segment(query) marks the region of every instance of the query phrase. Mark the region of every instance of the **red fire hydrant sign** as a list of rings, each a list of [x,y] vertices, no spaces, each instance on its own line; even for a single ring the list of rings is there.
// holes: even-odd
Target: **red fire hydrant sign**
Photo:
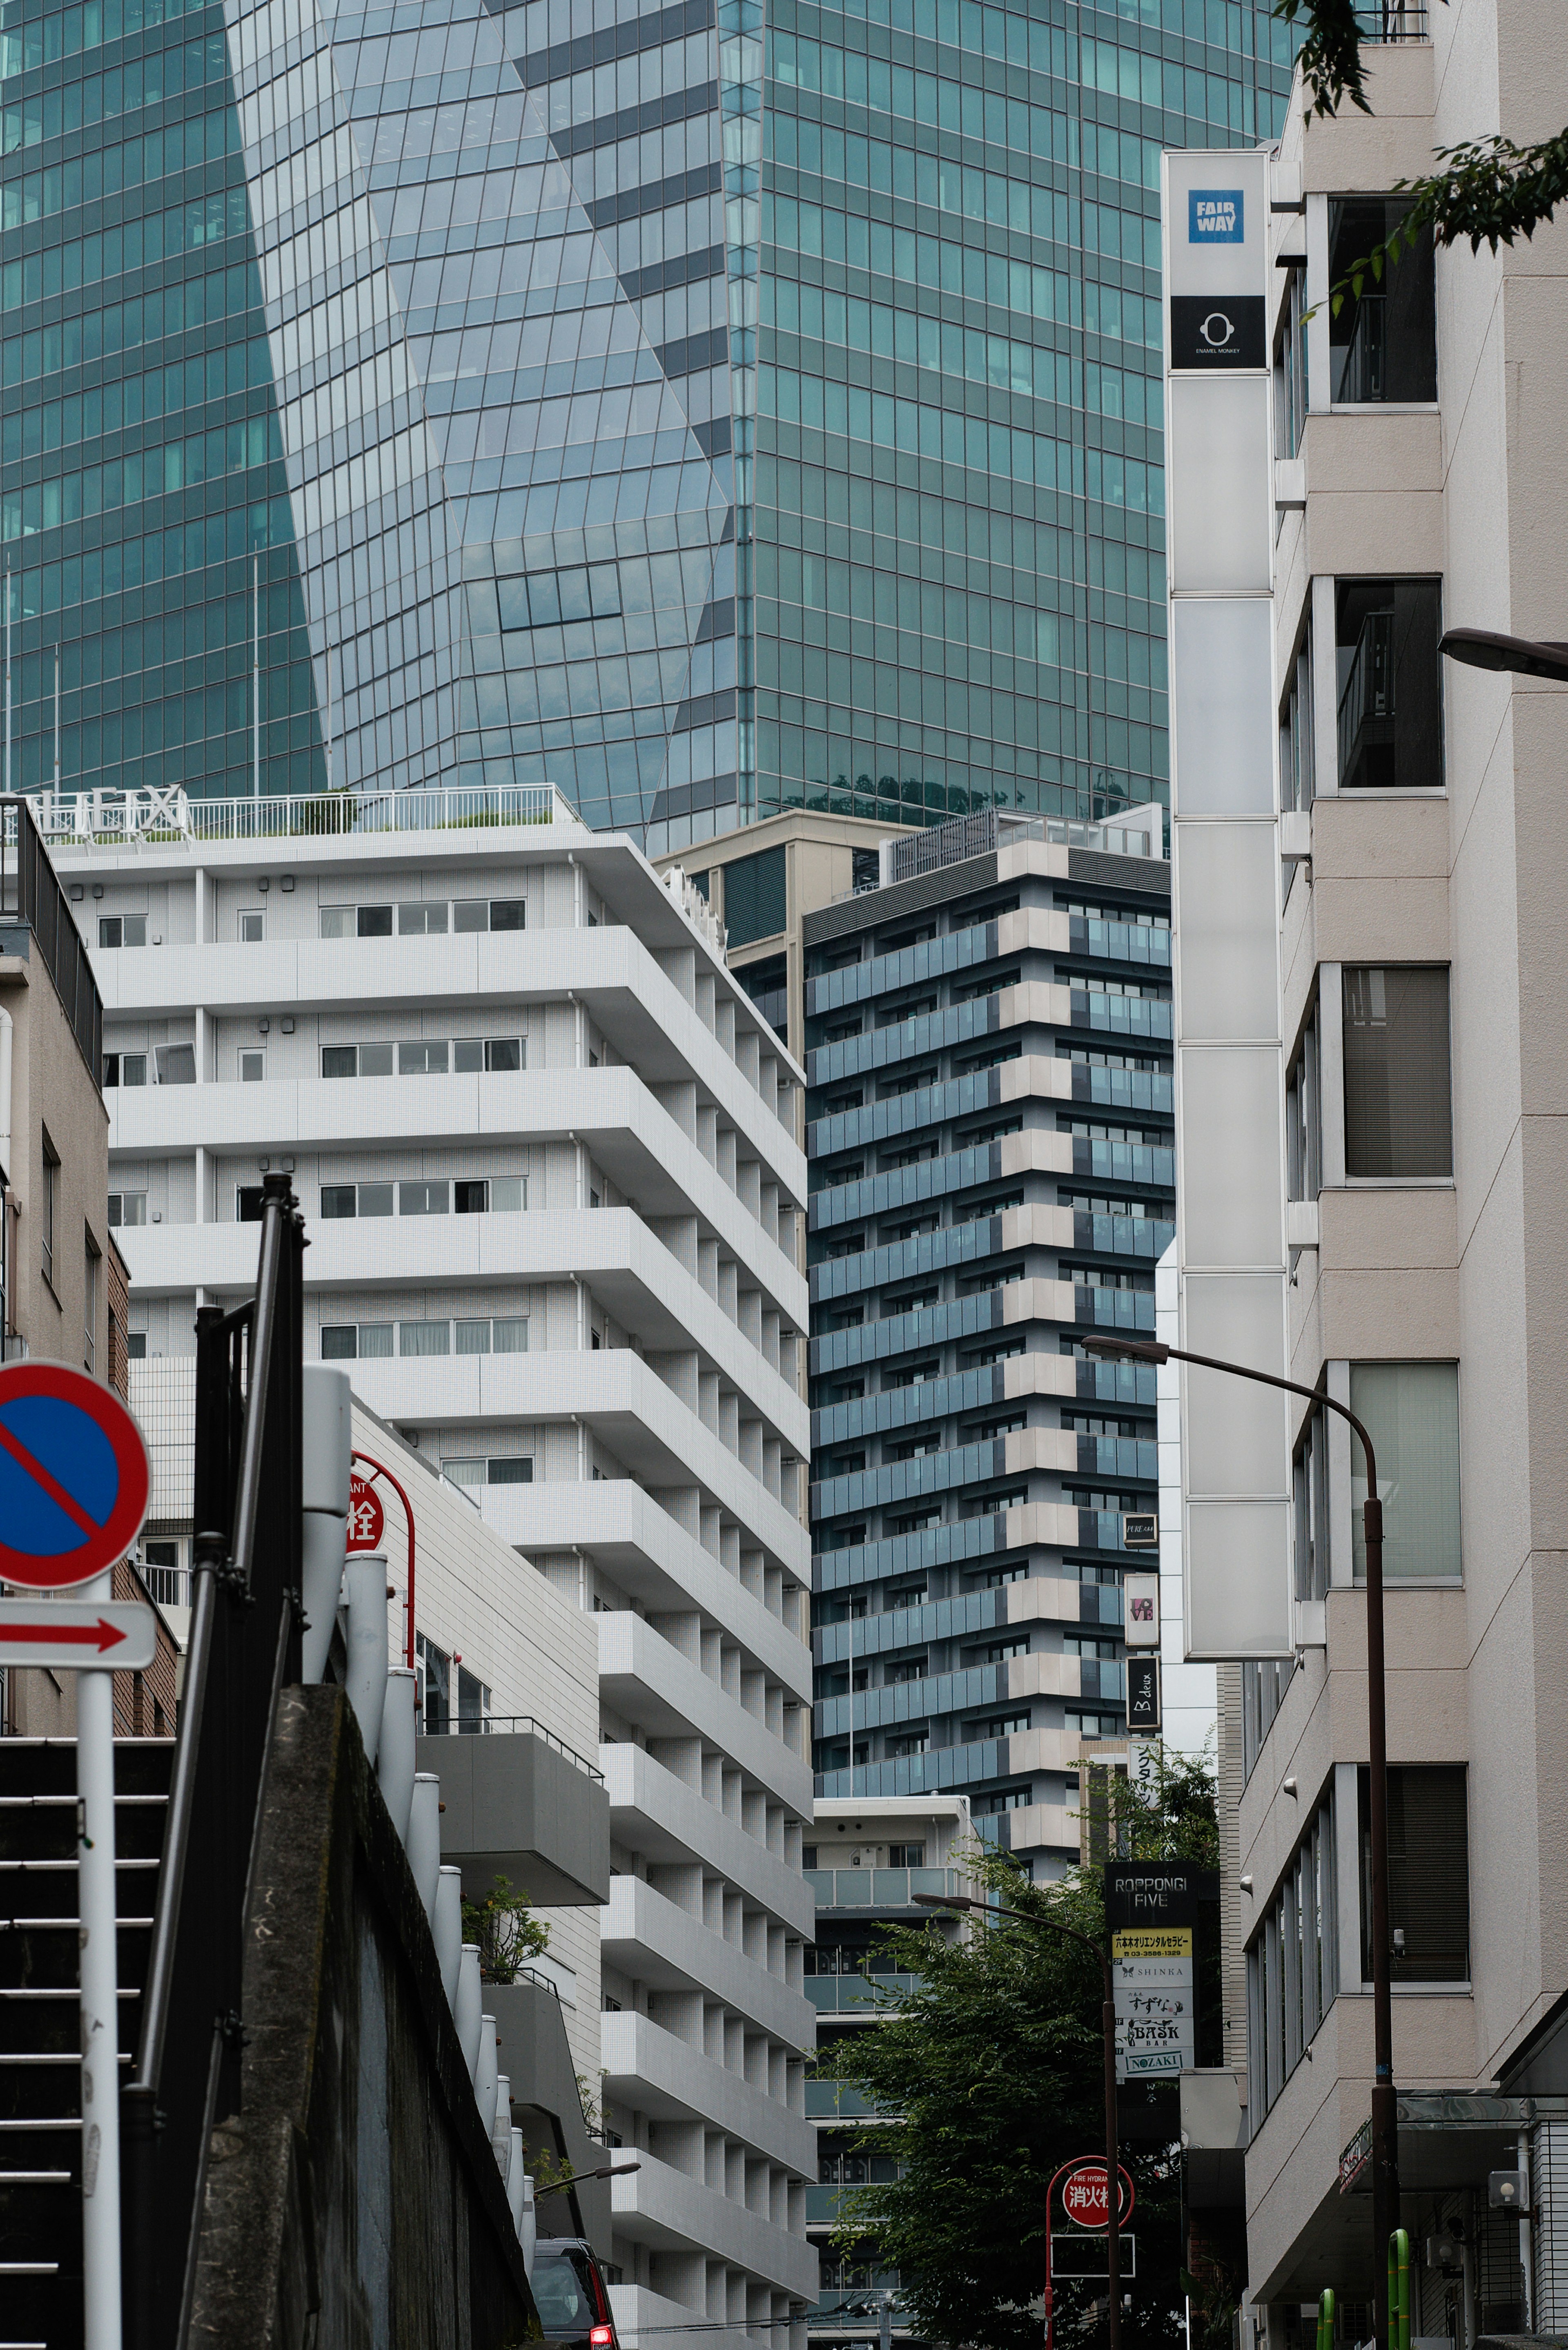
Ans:
[[[385,1515],[381,1500],[369,1482],[355,1472],[351,1475],[347,1541],[347,1552],[378,1552],[383,1547]]]

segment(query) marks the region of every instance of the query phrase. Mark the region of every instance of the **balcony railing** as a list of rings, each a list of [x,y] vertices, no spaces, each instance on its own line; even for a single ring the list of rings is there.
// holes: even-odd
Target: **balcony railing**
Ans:
[[[1363,39],[1375,45],[1386,45],[1428,38],[1428,12],[1425,5],[1402,5],[1402,0],[1389,0],[1389,5],[1359,5],[1355,12],[1357,27]]]
[[[912,1906],[915,1894],[950,1896],[963,1891],[967,1881],[963,1871],[954,1868],[824,1868],[804,1871],[805,1883],[813,1891],[818,1908],[903,1908]]]
[[[806,1997],[819,2013],[865,2011],[877,2005],[880,1991],[907,1992],[919,1987],[922,1978],[908,1973],[865,1974],[854,1973],[844,1975],[806,1975],[803,1986]]]
[[[421,1721],[421,1735],[465,1736],[500,1734],[531,1735],[542,1741],[597,1784],[605,1784],[603,1772],[533,1717],[507,1716],[487,1713],[451,1716],[443,1722]]]
[[[373,835],[446,829],[566,825],[581,830],[582,819],[553,785],[336,792],[225,798],[192,798],[178,785],[164,790],[44,792],[29,795],[27,804],[45,842],[58,850],[123,849],[127,845],[161,848],[182,845]]]

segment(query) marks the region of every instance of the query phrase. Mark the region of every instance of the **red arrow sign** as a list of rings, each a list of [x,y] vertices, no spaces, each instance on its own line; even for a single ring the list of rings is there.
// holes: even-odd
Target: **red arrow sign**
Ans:
[[[12,1598],[0,1601],[0,1666],[50,1666],[57,1669],[145,1669],[155,1659],[158,1621],[152,1608],[140,1604],[63,1604],[49,1606]]]
[[[101,1654],[109,1648],[123,1644],[128,1635],[100,1616],[95,1624],[61,1626],[46,1622],[26,1623],[11,1620],[4,1625],[3,1638],[7,1642],[25,1642],[56,1646],[59,1645],[93,1647]]]

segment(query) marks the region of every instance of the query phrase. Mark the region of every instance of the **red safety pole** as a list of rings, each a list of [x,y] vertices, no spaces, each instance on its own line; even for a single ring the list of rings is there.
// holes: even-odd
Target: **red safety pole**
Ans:
[[[407,1621],[405,1662],[410,1669],[415,1669],[415,1534],[414,1516],[405,1488],[386,1466],[370,1456],[356,1450],[351,1452],[351,1462],[362,1462],[386,1480],[400,1499],[404,1512],[408,1543],[406,1612]],[[375,1482],[374,1476],[368,1482]]]

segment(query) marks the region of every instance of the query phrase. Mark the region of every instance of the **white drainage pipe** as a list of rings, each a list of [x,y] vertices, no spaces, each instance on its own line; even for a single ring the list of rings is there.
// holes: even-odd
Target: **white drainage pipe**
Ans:
[[[394,1666],[386,1676],[377,1769],[379,1785],[400,1840],[407,1846],[414,1781],[417,1691],[417,1675],[411,1668]]]
[[[478,1946],[466,1944],[462,1945],[453,2015],[460,2044],[471,2079],[474,2081],[480,2058],[483,2022],[481,1985]]]
[[[537,2229],[535,2179],[524,2168],[521,2183],[522,2215],[519,2234],[523,2251],[525,2272],[531,2278],[535,2265],[537,2238]],[[521,2131],[515,2135],[521,2138]]]
[[[439,1866],[433,1919],[433,1932],[443,1988],[455,2019],[458,2015],[462,1950],[462,1890],[461,1871],[455,1866]],[[474,1972],[477,1985],[477,1951],[474,1948]],[[479,2012],[476,1992],[475,2015]]]
[[[494,2017],[483,2013],[478,2060],[474,2071],[474,2088],[482,2126],[487,2138],[493,2136],[496,2119],[498,2082],[497,2035]]]
[[[420,1897],[433,1929],[440,1868],[440,1782],[436,1774],[415,1773],[412,1783],[408,1826],[404,1840],[407,1856]]]
[[[493,2121],[492,2131],[492,2144],[503,2180],[506,2180],[511,2157],[511,2092],[509,2075],[498,2074]]]
[[[347,1604],[348,1693],[358,1721],[368,1761],[374,1766],[378,1755],[388,1676],[388,1639],[387,1560],[381,1554],[356,1555],[346,1561],[343,1580]]]
[[[302,1639],[302,1678],[306,1684],[319,1683],[325,1671],[344,1569],[350,1476],[351,1392],[348,1374],[313,1365],[303,1370],[302,1515],[302,1595],[306,1625]]]
[[[510,2132],[509,2160],[505,2174],[506,2194],[514,2226],[521,2238],[523,2231],[524,2203],[524,2179],[530,2190],[534,2183],[526,2175],[525,2152],[521,2129],[514,2126]]]

